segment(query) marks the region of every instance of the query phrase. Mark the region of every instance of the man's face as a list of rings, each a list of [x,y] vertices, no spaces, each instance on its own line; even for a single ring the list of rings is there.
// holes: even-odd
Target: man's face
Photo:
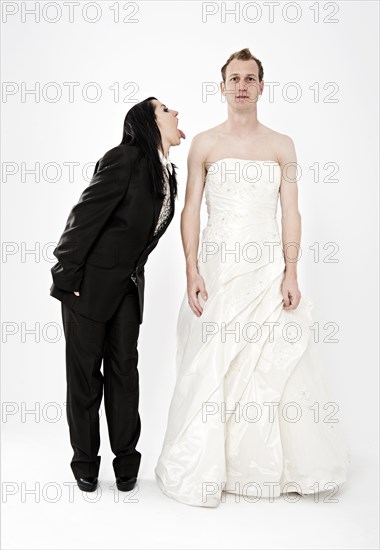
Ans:
[[[258,100],[260,94],[262,93],[264,82],[259,83],[259,69],[257,63],[253,60],[246,61],[234,59],[228,65],[226,71],[226,81],[221,83],[221,91],[226,97],[229,106],[235,110],[244,111],[251,110]]]

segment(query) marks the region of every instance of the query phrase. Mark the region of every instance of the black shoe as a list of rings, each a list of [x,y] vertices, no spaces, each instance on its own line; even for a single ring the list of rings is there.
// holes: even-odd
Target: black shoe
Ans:
[[[78,487],[83,491],[90,492],[96,491],[98,483],[98,478],[96,477],[85,477],[77,479],[77,483]]]
[[[137,479],[136,477],[116,477],[116,481],[117,487],[120,491],[131,491],[135,487]]]

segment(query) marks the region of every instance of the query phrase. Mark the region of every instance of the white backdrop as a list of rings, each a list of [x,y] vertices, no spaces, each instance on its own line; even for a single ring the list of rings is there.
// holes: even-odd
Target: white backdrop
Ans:
[[[378,230],[378,2],[99,2],[2,2],[2,345],[2,438],[3,442],[2,469],[4,547],[9,548],[238,548],[326,548],[376,548],[376,528],[368,499],[376,498],[376,477],[378,390]],[[231,53],[246,47],[263,62],[266,87],[257,109],[260,122],[293,138],[303,173],[299,185],[303,256],[299,268],[300,291],[314,301],[314,317],[320,328],[319,352],[332,397],[340,406],[339,416],[353,452],[350,505],[319,507],[319,532],[310,537],[307,523],[317,510],[298,507],[294,519],[290,506],[251,507],[246,503],[226,503],[212,513],[170,501],[154,486],[153,471],[161,448],[175,375],[176,322],[186,283],[180,232],[180,213],[184,202],[187,154],[193,135],[226,119],[227,110],[218,90],[221,68]],[[64,406],[66,390],[64,344],[59,302],[50,296],[52,253],[71,209],[88,183],[96,160],[121,141],[123,120],[129,107],[151,94],[179,112],[179,126],[188,137],[170,151],[170,157],[178,166],[179,196],[174,220],[147,263],[144,321],[139,338],[140,406],[142,432],[138,448],[142,454],[137,505],[115,503],[115,493],[108,488],[113,482],[112,460],[104,413],[101,419],[102,431],[100,480],[105,484],[97,506],[84,500],[77,489],[73,503],[65,484],[74,481],[69,464],[72,455]],[[322,342],[331,332],[326,323],[337,324],[336,343]],[[338,534],[345,514],[347,540]],[[27,496],[25,491],[34,487],[36,494]],[[233,516],[234,531],[226,526]],[[68,163],[76,163],[71,175]],[[202,229],[206,219],[202,206]]]

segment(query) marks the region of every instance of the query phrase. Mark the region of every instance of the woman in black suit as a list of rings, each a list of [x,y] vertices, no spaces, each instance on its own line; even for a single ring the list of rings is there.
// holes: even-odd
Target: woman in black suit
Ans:
[[[117,485],[120,490],[132,490],[136,482],[141,456],[135,448],[140,435],[141,425],[138,409],[139,394],[138,357],[137,344],[144,306],[144,267],[150,253],[166,230],[174,215],[174,201],[177,196],[176,166],[167,159],[170,146],[179,145],[184,133],[178,129],[178,112],[167,108],[153,96],[131,107],[125,118],[122,143],[110,150],[97,162],[92,180],[70,212],[65,228],[53,253],[58,261],[51,269],[53,281],[49,294],[61,301],[62,317],[66,343],[67,413],[71,444],[74,451],[71,467],[80,489],[87,491],[96,491],[100,462],[99,409],[104,388],[104,401],[111,448],[115,456],[113,464]],[[103,359],[103,375],[100,369]]]

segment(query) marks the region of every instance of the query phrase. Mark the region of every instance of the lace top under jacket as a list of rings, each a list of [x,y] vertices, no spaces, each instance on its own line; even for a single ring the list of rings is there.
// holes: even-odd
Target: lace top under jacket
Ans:
[[[154,232],[154,236],[160,231],[165,224],[170,215],[171,209],[171,199],[169,178],[168,171],[172,174],[172,165],[169,158],[165,158],[161,151],[158,149],[159,156],[162,163],[166,168],[164,172],[165,176],[164,183],[164,187],[165,195],[160,212],[156,225]],[[133,272],[130,277],[137,286],[136,276]]]

